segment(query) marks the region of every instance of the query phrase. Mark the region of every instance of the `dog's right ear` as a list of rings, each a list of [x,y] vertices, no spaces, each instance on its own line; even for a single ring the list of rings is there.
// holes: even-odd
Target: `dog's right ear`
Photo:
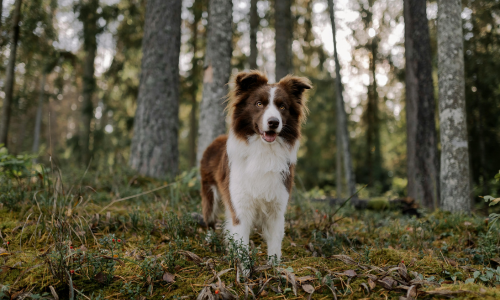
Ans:
[[[254,90],[259,87],[268,83],[267,77],[262,73],[258,71],[252,71],[250,72],[240,72],[234,77],[234,81],[235,85],[234,88],[234,94],[237,96],[252,90]]]

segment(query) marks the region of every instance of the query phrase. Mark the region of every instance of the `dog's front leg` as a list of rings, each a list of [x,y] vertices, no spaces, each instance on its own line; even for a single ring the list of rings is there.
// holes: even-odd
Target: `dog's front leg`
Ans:
[[[271,261],[276,259],[278,263],[281,259],[281,254],[282,242],[285,232],[285,218],[286,202],[285,205],[281,205],[274,213],[269,215],[265,221],[265,224],[263,224],[263,236],[266,241],[268,249],[268,255]]]
[[[251,220],[252,219],[245,215],[237,217],[238,222],[234,222],[234,219],[231,218],[231,213],[226,210],[226,222],[225,227],[227,235],[227,240],[229,243],[228,247],[235,247],[231,250],[236,252],[239,261],[238,265],[237,276],[237,281],[239,282],[241,273],[244,277],[248,277],[250,274],[250,270],[247,265],[249,257],[248,256],[248,251],[249,237],[252,225]]]

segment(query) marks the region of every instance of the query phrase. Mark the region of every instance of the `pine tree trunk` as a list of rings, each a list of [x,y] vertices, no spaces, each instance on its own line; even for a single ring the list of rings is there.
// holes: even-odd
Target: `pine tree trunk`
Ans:
[[[291,10],[292,0],[275,0],[275,42],[276,64],[276,82],[287,75],[293,73],[292,62],[292,50],[293,28]]]
[[[80,136],[81,154],[81,160],[82,164],[87,165],[90,161],[92,149],[91,140],[93,118],[94,118],[93,96],[96,88],[95,71],[95,65],[94,67],[97,49],[97,39],[96,37],[98,33],[98,15],[97,11],[99,7],[99,0],[92,0],[81,3],[79,19],[83,24],[83,46],[85,53],[83,65],[83,88],[82,95],[83,99],[81,111],[82,116]]]
[[[337,131],[336,129],[337,137],[336,136],[337,144],[337,188],[338,198],[341,198],[341,180],[340,182],[341,174],[341,157],[345,158],[344,159],[345,181],[346,180],[348,196],[354,195],[356,191],[355,180],[355,176],[352,164],[349,136],[348,131],[347,118],[344,105],[343,94],[343,87],[340,72],[340,66],[337,49],[336,37],[335,13],[333,0],[328,0],[328,3],[332,28],[334,48],[334,54],[336,77],[336,107]]]
[[[132,141],[130,160],[130,166],[144,175],[159,178],[169,175],[174,176],[178,170],[178,155],[179,68],[181,13],[181,1],[175,0],[148,0],[146,10],[146,17],[143,44],[143,50],[142,67],[138,99],[138,104],[134,124],[134,135]]]
[[[208,37],[204,67],[205,69],[203,78],[204,82],[199,124],[199,129],[197,153],[197,158],[198,166],[204,151],[216,137],[226,132],[226,122],[224,110],[225,97],[227,93],[227,85],[231,72],[232,42],[232,0],[210,0],[209,5],[209,12]]]
[[[95,71],[94,63],[97,49],[95,36],[93,37],[94,43],[92,44],[85,45],[86,51],[83,70],[83,98],[81,114],[82,112],[82,127],[81,142],[82,163],[85,165],[89,163],[91,155],[91,147],[90,143],[92,131],[92,124],[94,107],[93,106],[93,96],[95,89],[95,79],[94,75]]]
[[[465,102],[464,62],[463,51],[463,38],[461,14],[461,0],[438,0],[438,27],[437,31],[438,47],[439,108],[440,118],[441,152],[441,198],[443,210],[455,212],[470,212],[470,195],[469,162],[467,127],[466,121]]]
[[[378,44],[375,36],[370,43],[370,50],[369,67],[371,82],[370,86],[368,88],[368,96],[367,107],[365,113],[365,123],[367,127],[366,135],[367,155],[368,180],[371,185],[376,181],[381,180],[382,163],[381,159],[380,142],[380,131],[379,110],[378,105],[379,99],[377,90],[376,69],[376,61]]]
[[[197,96],[200,83],[199,77],[201,77],[201,68],[199,65],[200,58],[195,55],[198,51],[198,26],[201,19],[203,10],[202,1],[198,0],[193,3],[193,10],[194,20],[192,26],[192,33],[193,35],[191,40],[193,55],[192,65],[193,65],[189,79],[191,83],[190,93],[191,97],[191,108],[189,122],[189,127],[190,127],[188,139],[189,143],[188,155],[190,168],[196,167],[196,162],[197,150],[196,145],[198,130],[198,118],[197,114],[198,106]]]
[[[432,73],[431,50],[428,23],[426,12],[426,2],[418,0],[404,0],[405,33],[406,67],[406,107],[407,129],[407,156],[408,196],[414,199],[427,208],[432,209],[439,203],[439,188],[436,127],[435,120],[435,106]]]
[[[43,104],[45,96],[45,92],[46,76],[47,76],[44,72],[42,75],[40,90],[39,99],[37,109],[36,117],[35,121],[34,136],[33,142],[32,153],[37,154],[38,152],[40,141],[40,137],[42,118],[42,114]]]
[[[2,25],[2,24],[1,15],[2,17],[3,9],[3,0],[0,0],[0,29]]]
[[[13,96],[15,76],[15,67],[17,50],[17,46],[19,38],[19,29],[20,15],[22,0],[16,0],[14,9],[13,14],[12,31],[11,29],[10,39],[11,43],[10,48],[10,55],[8,64],[6,72],[5,87],[5,96],[2,108],[2,113],[0,121],[0,144],[7,146],[9,124],[11,115],[11,111],[10,107],[12,102]]]
[[[257,57],[258,53],[257,46],[257,35],[259,24],[259,17],[257,9],[257,4],[258,0],[251,0],[250,15],[250,52],[249,61],[250,69],[258,69],[257,62]]]

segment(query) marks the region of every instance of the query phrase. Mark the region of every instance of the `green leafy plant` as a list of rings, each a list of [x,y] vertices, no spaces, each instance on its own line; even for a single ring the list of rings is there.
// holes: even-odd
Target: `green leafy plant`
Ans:
[[[489,206],[493,206],[498,204],[500,202],[500,198],[496,198],[492,196],[488,195],[486,196],[482,196],[482,198],[486,201],[484,202],[489,202]],[[490,231],[492,227],[492,226],[497,222],[500,217],[500,214],[495,213],[491,213],[489,216],[490,222]],[[498,183],[500,180],[500,170],[499,173],[495,175],[495,179]]]

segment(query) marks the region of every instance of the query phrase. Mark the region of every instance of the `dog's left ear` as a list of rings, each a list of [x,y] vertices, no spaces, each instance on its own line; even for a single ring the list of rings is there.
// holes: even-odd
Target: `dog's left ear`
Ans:
[[[312,84],[311,84],[310,80],[304,77],[300,77],[289,75],[280,80],[279,85],[281,85],[284,89],[295,97],[296,97],[299,102],[301,102],[304,91],[312,88]]]

